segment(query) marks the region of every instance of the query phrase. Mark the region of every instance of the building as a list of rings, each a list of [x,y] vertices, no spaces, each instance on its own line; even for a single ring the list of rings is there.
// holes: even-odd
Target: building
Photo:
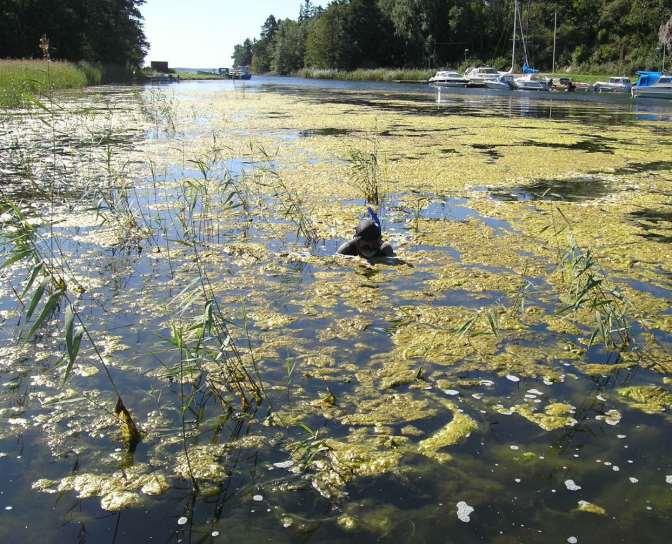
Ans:
[[[164,61],[151,61],[151,66],[152,70],[157,72],[164,73],[170,73],[171,71],[169,68],[169,63]]]

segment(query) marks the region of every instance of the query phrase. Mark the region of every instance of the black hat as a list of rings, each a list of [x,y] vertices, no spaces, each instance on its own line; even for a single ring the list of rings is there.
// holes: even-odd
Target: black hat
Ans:
[[[363,219],[355,229],[355,239],[370,241],[378,241],[381,237],[381,229],[373,220],[369,219]]]

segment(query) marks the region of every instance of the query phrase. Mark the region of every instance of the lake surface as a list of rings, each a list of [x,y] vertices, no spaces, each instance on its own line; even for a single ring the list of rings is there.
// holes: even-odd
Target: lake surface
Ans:
[[[593,94],[492,93],[485,90],[436,90],[428,86],[261,77],[247,82],[190,82],[158,87],[102,87],[47,97],[41,109],[0,112],[2,261],[14,260],[0,271],[0,539],[4,542],[458,542],[531,543],[666,542],[672,531],[672,313],[672,128],[672,103]],[[365,213],[372,186],[377,190],[384,237],[396,247],[397,259],[375,262],[332,256]],[[120,396],[142,435],[136,445],[113,410]],[[86,327],[76,359],[68,358],[78,326]],[[77,312],[70,338],[66,340],[68,312]]]

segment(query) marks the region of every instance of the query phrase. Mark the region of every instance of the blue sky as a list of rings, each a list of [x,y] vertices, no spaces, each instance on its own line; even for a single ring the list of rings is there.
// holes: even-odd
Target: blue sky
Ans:
[[[261,27],[268,15],[272,14],[277,18],[297,18],[302,1],[298,0],[148,0],[141,10],[145,19],[144,27],[147,38],[150,43],[150,50],[146,59],[148,65],[150,60],[167,60],[171,67],[189,67],[210,68],[232,66],[231,55],[235,44],[240,43],[247,37],[257,37]],[[314,5],[328,5],[328,0],[313,0]]]

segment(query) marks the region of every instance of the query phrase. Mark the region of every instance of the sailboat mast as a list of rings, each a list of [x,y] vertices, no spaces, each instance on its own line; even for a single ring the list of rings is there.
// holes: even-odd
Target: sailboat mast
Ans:
[[[555,11],[554,26],[554,30],[553,51],[552,72],[553,73],[555,73],[556,57],[556,52],[557,30],[557,8]]]
[[[512,46],[512,55],[511,72],[514,72],[515,64],[515,53],[516,45],[517,23],[517,0],[514,0],[514,18]]]

